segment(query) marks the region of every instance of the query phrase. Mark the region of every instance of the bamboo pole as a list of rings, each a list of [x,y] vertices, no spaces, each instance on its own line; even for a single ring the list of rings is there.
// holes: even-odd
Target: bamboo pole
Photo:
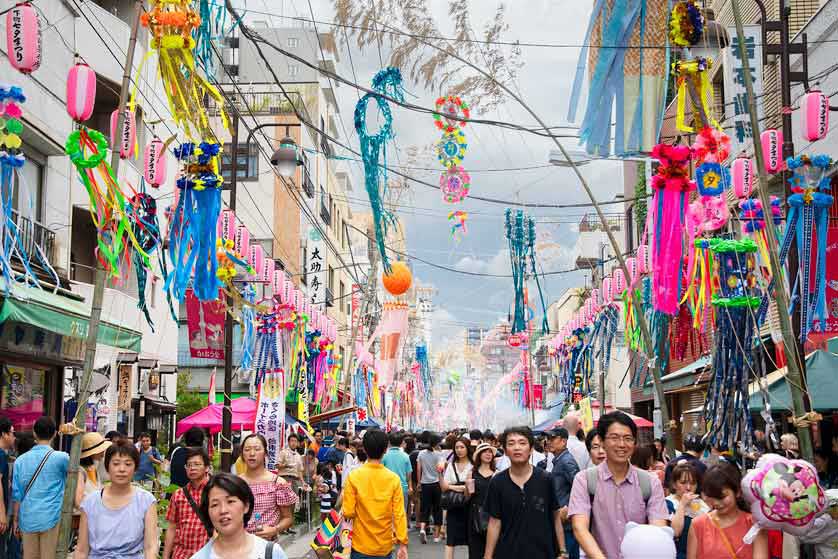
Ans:
[[[82,378],[77,396],[78,408],[73,422],[78,429],[83,430],[87,407],[86,403],[90,395],[89,389],[95,361],[97,339],[101,316],[106,274],[100,264],[95,271],[91,313],[86,344]],[[58,547],[55,555],[59,559],[67,558],[71,535],[72,518],[75,500],[82,440],[80,433],[72,436],[71,450],[60,521]],[[135,11],[130,34],[120,92],[118,109],[117,130],[121,130],[124,125],[131,75],[140,19],[143,8],[143,0],[135,0]],[[118,180],[120,157],[120,151],[117,146],[112,146],[111,167],[114,179]]]
[[[788,298],[782,281],[777,281],[773,296],[777,306],[781,330],[786,351],[790,354],[787,360],[787,377],[792,399],[793,410],[796,418],[804,416],[807,412],[801,387],[803,379],[800,363],[802,356],[797,353],[797,344],[790,319]],[[753,146],[759,177],[758,195],[764,208],[771,208],[767,186],[769,179],[765,171],[762,145],[757,136],[759,124],[751,74],[746,71],[743,75],[745,88],[747,93],[749,114],[754,138]],[[735,21],[740,57],[744,60],[748,59],[746,49],[742,18],[739,0],[732,0],[732,9]],[[766,236],[771,267],[776,278],[781,278],[783,271],[779,258],[778,243],[775,235],[770,234]],[[813,461],[813,448],[810,430],[805,427],[798,427],[797,431],[802,457],[809,462]]]

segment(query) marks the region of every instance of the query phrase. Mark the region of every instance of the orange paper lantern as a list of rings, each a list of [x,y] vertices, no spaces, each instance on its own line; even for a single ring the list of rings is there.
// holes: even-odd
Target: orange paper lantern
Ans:
[[[400,296],[407,292],[412,283],[412,274],[406,263],[399,261],[391,263],[391,274],[383,274],[382,282],[386,290],[393,296]]]

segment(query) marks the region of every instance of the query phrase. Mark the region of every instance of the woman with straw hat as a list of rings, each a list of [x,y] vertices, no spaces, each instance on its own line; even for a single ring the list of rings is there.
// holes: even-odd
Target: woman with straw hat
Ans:
[[[90,432],[84,434],[82,438],[82,449],[80,457],[80,468],[78,473],[79,477],[76,489],[75,503],[78,508],[86,496],[103,488],[107,475],[101,466],[106,450],[114,443],[104,438],[99,432]]]

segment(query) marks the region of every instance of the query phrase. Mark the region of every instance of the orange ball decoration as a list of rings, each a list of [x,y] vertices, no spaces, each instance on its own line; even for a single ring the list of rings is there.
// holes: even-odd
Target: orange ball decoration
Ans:
[[[383,274],[382,282],[387,292],[394,296],[400,296],[407,292],[411,286],[412,282],[412,274],[406,263],[399,261],[391,263],[391,274]]]

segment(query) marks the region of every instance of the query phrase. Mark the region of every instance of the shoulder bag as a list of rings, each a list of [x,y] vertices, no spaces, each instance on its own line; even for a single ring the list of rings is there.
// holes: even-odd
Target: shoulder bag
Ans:
[[[199,508],[196,502],[187,489],[188,486],[180,488],[184,495],[191,508],[202,524],[207,532],[208,537],[212,539],[214,528],[210,524],[206,523],[204,519],[199,512]]]
[[[47,462],[49,458],[54,452],[51,448],[45,455],[39,464],[26,486],[24,490],[23,495],[21,499],[21,504],[22,504],[34,483],[41,473]]]
[[[488,529],[489,521],[489,514],[484,506],[485,502],[485,490],[484,492],[484,503],[480,503],[477,499],[472,498],[472,511],[471,518],[473,531],[478,534],[486,534]]]
[[[448,490],[443,493],[441,497],[441,507],[445,510],[452,510],[465,508],[467,500],[465,493],[451,490]],[[466,485],[460,479],[455,462],[450,464],[454,472],[457,482],[453,485],[461,486]]]

